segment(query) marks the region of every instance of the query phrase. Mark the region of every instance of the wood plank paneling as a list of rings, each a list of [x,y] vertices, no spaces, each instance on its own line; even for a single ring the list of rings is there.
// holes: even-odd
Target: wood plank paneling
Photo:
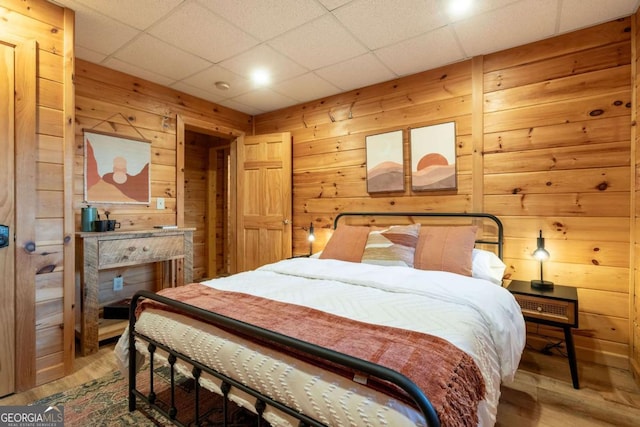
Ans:
[[[573,100],[579,97],[587,97],[596,96],[604,91],[609,92],[628,91],[630,71],[630,64],[625,64],[617,67],[579,74],[573,76],[548,80],[543,82],[503,89],[485,94],[484,99],[484,112],[491,112],[540,104],[542,99],[547,103],[555,103],[567,100]]]
[[[313,221],[316,232],[315,251],[322,248],[330,236],[333,218],[340,211],[461,211],[482,210],[498,215],[505,225],[505,258],[508,276],[528,281],[538,276],[540,265],[530,257],[539,230],[543,230],[552,258],[544,266],[551,281],[579,288],[581,328],[576,332],[580,358],[618,365],[626,361],[631,333],[621,330],[629,321],[629,273],[630,196],[635,175],[631,168],[631,50],[630,19],[626,18],[453,65],[257,116],[255,120],[256,133],[290,130],[293,140],[294,253],[301,254],[308,252],[305,228]],[[366,135],[448,121],[456,120],[458,187],[455,191],[417,193],[410,191],[410,177],[405,170],[405,192],[370,195],[366,192],[366,152],[363,144]],[[405,145],[410,144],[405,130]]]
[[[484,152],[489,153],[509,151],[517,151],[530,149],[543,148],[568,147],[578,145],[584,145],[616,142],[629,140],[632,124],[629,117],[623,116],[594,120],[582,121],[537,127],[509,130],[485,134]]]
[[[560,124],[564,123],[588,120],[593,117],[604,118],[622,116],[629,118],[631,101],[630,96],[630,91],[626,90],[594,96],[569,100],[557,103],[546,103],[542,102],[521,108],[501,110],[485,114],[485,132],[495,132],[508,130]]]
[[[537,277],[539,264],[531,260],[538,230],[543,230],[551,259],[543,266],[549,279],[578,288],[581,325],[576,335],[579,356],[617,365],[626,358],[629,347],[629,333],[619,331],[620,325],[629,324],[629,221],[631,182],[631,54],[628,28],[630,22],[628,18],[485,57],[485,157],[484,167],[485,209],[504,219],[506,241],[505,249],[511,277],[525,280]],[[545,335],[553,335],[554,331],[544,331]]]
[[[574,75],[612,68],[622,64],[629,64],[631,59],[631,44],[628,39],[617,43],[608,44],[591,49],[583,50],[553,58],[547,58],[543,61],[524,64],[488,72],[484,74],[484,83],[487,93],[498,90],[527,85],[533,83],[556,79]]]
[[[628,193],[630,189],[630,172],[628,167],[621,166],[608,168],[592,168],[565,170],[537,171],[518,173],[500,173],[484,174],[484,186],[485,194],[533,194],[578,192],[583,193],[596,193],[605,191],[612,192],[623,192]],[[513,186],[514,181],[518,183],[517,187]]]

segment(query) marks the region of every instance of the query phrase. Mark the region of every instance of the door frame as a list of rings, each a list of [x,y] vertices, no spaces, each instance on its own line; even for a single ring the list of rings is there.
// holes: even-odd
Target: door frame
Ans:
[[[213,122],[177,113],[176,124],[176,223],[178,227],[184,227],[185,178],[184,180],[185,164],[185,130],[189,130],[230,140],[230,154],[229,189],[237,189],[237,144],[245,138],[245,132],[240,130],[217,124]],[[235,255],[237,251],[237,198],[236,191],[231,191],[229,208],[234,211],[229,217],[229,231],[230,240],[229,245],[231,253]],[[237,272],[236,256],[232,256],[230,265],[231,274]]]

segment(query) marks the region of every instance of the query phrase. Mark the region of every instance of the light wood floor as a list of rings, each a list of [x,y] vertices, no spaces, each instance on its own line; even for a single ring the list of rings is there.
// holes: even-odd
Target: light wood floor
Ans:
[[[579,391],[573,388],[567,359],[556,355],[548,355],[525,349],[514,383],[502,386],[500,404],[498,408],[498,426],[506,427],[510,426],[527,427],[539,426],[558,427],[594,427],[598,426],[635,427],[640,426],[640,388],[634,381],[629,371],[578,361],[580,387]]]
[[[598,365],[578,362],[581,389],[573,390],[567,359],[557,356],[549,356],[526,350],[514,382],[509,385],[503,385],[501,401],[498,410],[498,427],[527,427],[540,426],[551,427],[640,426],[640,387],[636,384],[628,371],[608,368]],[[117,369],[112,345],[101,346],[97,354],[90,356],[77,358],[74,365],[75,373],[69,376],[22,393],[11,395],[0,400],[0,405],[21,405],[103,376]]]

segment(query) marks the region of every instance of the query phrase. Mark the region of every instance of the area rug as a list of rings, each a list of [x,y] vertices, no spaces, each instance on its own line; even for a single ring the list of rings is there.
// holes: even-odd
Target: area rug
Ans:
[[[137,399],[137,410],[132,412],[128,411],[128,381],[118,370],[116,372],[66,391],[60,392],[37,401],[31,404],[55,406],[62,405],[64,410],[65,427],[78,426],[104,426],[108,427],[131,426],[172,426],[171,421],[155,410]],[[187,425],[192,425],[195,413],[194,404],[194,380],[177,374],[176,379],[176,401],[183,403],[176,405],[178,410],[177,419]],[[206,426],[223,426],[222,397],[216,394],[200,388],[201,407],[200,414],[206,413],[206,417],[199,425]],[[154,388],[157,395],[158,404],[166,410],[170,401],[169,380],[169,370],[165,367],[155,369]],[[227,427],[236,427],[255,426],[257,422],[256,415],[229,402]],[[141,371],[136,380],[138,390],[148,391],[148,368]]]

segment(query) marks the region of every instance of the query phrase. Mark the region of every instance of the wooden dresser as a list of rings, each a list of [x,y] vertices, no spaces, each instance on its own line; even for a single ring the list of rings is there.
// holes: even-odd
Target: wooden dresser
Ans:
[[[76,265],[80,272],[81,310],[81,317],[79,325],[80,350],[82,355],[88,355],[97,352],[100,340],[119,334],[127,322],[120,321],[115,325],[104,322],[100,325],[99,312],[99,271],[107,269],[153,263],[161,263],[158,280],[159,288],[178,286],[191,282],[193,277],[193,228],[182,228],[178,229],[164,229],[98,232],[76,232],[77,243],[76,253],[79,258]]]

